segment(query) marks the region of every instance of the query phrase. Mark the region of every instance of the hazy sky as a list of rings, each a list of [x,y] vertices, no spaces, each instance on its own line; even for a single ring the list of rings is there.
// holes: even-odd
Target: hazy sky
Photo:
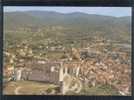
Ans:
[[[35,6],[30,7],[18,6],[7,6],[5,7],[4,8],[4,12],[20,11],[28,11],[35,10],[39,11],[37,10],[42,11],[54,11],[62,13],[67,13],[78,12],[82,12],[90,14],[106,15],[111,16],[121,17],[124,16],[131,16],[131,7],[46,7],[48,6],[42,7],[38,6],[34,7]]]

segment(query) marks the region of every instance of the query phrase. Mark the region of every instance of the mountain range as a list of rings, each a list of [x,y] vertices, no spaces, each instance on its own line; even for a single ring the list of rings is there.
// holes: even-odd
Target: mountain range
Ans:
[[[54,27],[59,26],[65,30],[59,31],[62,32],[62,33],[72,37],[76,37],[79,33],[81,35],[100,36],[105,37],[109,39],[114,39],[119,40],[119,39],[127,41],[130,41],[131,37],[131,17],[129,16],[120,17],[106,16],[102,15],[90,14],[79,12],[68,13],[66,14],[57,12],[49,11],[25,11],[21,12],[17,11],[19,12],[5,12],[4,15],[4,30],[16,30],[19,28],[26,28],[30,26],[38,27],[42,28],[47,27]],[[56,35],[56,32],[55,33]]]

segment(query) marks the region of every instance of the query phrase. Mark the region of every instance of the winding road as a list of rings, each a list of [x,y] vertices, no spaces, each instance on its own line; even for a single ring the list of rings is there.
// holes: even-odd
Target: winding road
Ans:
[[[18,95],[19,95],[19,90],[23,87],[18,86],[14,91],[15,94]]]

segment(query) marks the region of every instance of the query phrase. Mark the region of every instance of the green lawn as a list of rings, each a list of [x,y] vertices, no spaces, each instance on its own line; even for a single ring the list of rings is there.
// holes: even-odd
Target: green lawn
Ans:
[[[117,90],[112,87],[108,85],[97,85],[94,87],[89,87],[87,86],[83,87],[82,91],[78,94],[76,94],[72,92],[69,92],[66,94],[71,95],[85,95],[96,96],[97,94],[97,96],[101,95],[104,96],[108,95],[111,96],[116,95],[114,96],[119,95],[120,95],[117,91]]]
[[[37,82],[31,81],[14,81],[7,83],[4,88],[3,91],[4,94],[9,95],[56,95],[56,94],[60,95],[62,94],[58,91],[57,93],[57,89],[59,89],[58,86],[51,84]],[[81,92],[77,94],[72,92],[68,92],[67,95],[91,95],[89,96],[96,95],[110,95],[108,96],[112,95],[110,96],[115,95],[119,95],[121,94],[117,93],[117,90],[108,85],[98,85],[94,87],[92,87],[84,86]],[[16,92],[17,90],[17,94]]]
[[[14,81],[7,83],[4,88],[3,91],[3,93],[8,95],[12,95],[16,94],[17,96],[16,91],[17,91],[19,95],[38,95],[47,94],[51,94],[51,92],[55,92],[53,90],[57,88],[57,86],[52,84],[43,83],[30,81],[19,81],[13,82]]]

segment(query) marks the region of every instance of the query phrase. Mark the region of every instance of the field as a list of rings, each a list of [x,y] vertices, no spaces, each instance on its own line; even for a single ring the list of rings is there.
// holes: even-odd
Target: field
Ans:
[[[61,95],[59,91],[58,90],[58,86],[51,84],[37,82],[29,81],[17,81],[15,82],[10,82],[6,84],[3,92],[5,93],[3,94],[10,95],[49,95],[47,94],[52,95]],[[77,94],[72,92],[68,92],[67,95],[121,95],[117,93],[116,90],[109,86],[97,85],[99,86],[93,87],[84,87],[82,91],[80,92],[82,93]]]
[[[16,95],[45,95],[46,92],[50,93],[52,95],[57,91],[54,89],[59,88],[55,85],[51,84],[46,84],[38,82],[26,81],[17,81],[15,82],[10,82],[6,84],[3,92],[5,93],[3,94],[11,95],[15,94]]]

